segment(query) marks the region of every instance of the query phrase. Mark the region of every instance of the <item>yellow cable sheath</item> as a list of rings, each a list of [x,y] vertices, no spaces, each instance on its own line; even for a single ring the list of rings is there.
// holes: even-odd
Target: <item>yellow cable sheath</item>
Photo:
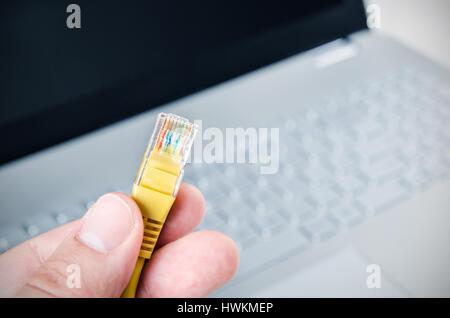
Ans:
[[[154,249],[156,245],[157,240],[161,231],[163,223],[150,219],[146,217],[143,217],[144,232],[143,235],[143,241],[141,245],[140,252],[133,272],[129,282],[121,297],[124,298],[134,298],[136,294],[136,290],[138,286],[141,273],[146,261],[151,258]],[[144,206],[140,205],[141,210],[145,213]],[[139,202],[139,198],[135,198],[136,201]],[[171,203],[168,207],[170,210]]]
[[[136,264],[133,272],[129,282],[127,286],[123,292],[121,297],[124,298],[134,298],[136,294],[136,292],[139,282],[140,277],[143,267],[145,263],[145,258],[139,257]]]
[[[161,181],[164,187],[158,187],[158,183],[154,182],[154,187],[159,188],[159,191],[146,187],[145,183],[138,186],[135,184],[133,188],[132,197],[136,202],[140,209],[143,216],[143,239],[140,250],[139,257],[129,283],[122,295],[122,298],[134,298],[135,296],[141,272],[146,260],[150,259],[152,255],[163,226],[170,209],[175,199],[173,196],[166,193],[165,186],[174,190],[176,186],[176,180],[171,175],[166,177],[159,171],[157,172],[153,169],[147,169],[143,178],[154,178],[155,175],[162,179],[166,179]],[[173,182],[173,183],[168,182],[167,179]]]

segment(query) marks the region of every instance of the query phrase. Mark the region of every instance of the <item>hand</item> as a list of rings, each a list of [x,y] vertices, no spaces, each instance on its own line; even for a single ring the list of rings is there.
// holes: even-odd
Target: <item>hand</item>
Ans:
[[[23,243],[0,256],[0,297],[119,297],[126,286],[134,267],[142,240],[143,227],[141,214],[135,202],[126,195],[119,193],[110,193],[101,197],[82,219],[74,221]],[[204,201],[200,192],[194,187],[183,184],[160,236],[157,249],[150,260],[144,267],[137,293],[137,297],[197,297],[204,296],[222,285],[233,276],[237,268],[238,258],[237,250],[233,241],[223,234],[210,231],[190,232],[200,223],[204,209]],[[79,269],[79,287],[76,283],[68,284],[68,276],[73,274],[71,264]]]

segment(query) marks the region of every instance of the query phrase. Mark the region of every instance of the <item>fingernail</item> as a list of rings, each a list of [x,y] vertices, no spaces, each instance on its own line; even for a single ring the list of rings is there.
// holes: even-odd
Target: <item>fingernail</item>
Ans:
[[[132,211],[126,202],[118,195],[110,193],[100,197],[96,203],[91,208],[86,215],[85,219],[80,231],[77,236],[78,240],[85,245],[100,252],[105,253],[113,250],[126,240],[128,236],[131,232],[134,226]]]

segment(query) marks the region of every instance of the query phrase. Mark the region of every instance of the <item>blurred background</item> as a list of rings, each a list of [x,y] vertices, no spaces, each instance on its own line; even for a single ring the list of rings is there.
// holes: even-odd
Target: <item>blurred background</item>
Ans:
[[[381,10],[381,31],[386,33],[407,45],[416,49],[434,61],[450,70],[450,42],[448,39],[448,32],[450,28],[450,20],[448,16],[450,12],[450,1],[446,0],[385,0],[364,0],[366,7],[371,4],[377,4]]]

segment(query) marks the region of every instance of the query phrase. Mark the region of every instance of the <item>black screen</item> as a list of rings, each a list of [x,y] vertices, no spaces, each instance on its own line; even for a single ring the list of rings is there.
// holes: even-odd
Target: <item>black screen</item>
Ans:
[[[1,4],[0,15],[1,31],[0,46],[0,132],[5,133],[29,128],[39,132],[31,146],[22,144],[28,137],[15,133],[15,139],[2,149],[2,158],[10,159],[61,141],[150,108],[243,73],[334,37],[333,31],[325,38],[320,30],[332,27],[327,25],[317,25],[317,29],[306,29],[299,33],[296,46],[285,34],[297,30],[302,21],[312,21],[324,12],[331,12],[329,18],[351,6],[339,0],[302,1],[274,0],[220,0],[108,1],[77,1],[81,9],[81,29],[69,29],[66,25],[66,7],[75,1],[14,1]]]

